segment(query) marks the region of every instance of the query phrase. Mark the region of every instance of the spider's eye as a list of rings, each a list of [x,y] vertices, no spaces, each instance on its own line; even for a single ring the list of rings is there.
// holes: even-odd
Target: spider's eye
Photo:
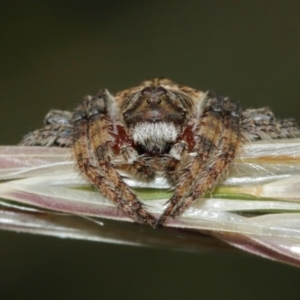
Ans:
[[[148,98],[146,101],[148,104],[155,103],[160,104],[162,101],[160,98],[156,99],[155,98],[153,99]]]

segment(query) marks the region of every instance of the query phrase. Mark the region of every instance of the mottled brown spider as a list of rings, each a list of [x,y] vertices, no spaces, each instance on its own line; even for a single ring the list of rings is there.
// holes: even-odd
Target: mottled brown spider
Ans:
[[[164,224],[168,217],[174,217],[181,214],[196,200],[212,189],[218,178],[231,165],[243,143],[260,139],[287,138],[300,137],[300,129],[293,119],[276,120],[272,112],[267,108],[241,110],[238,104],[211,91],[203,92],[176,84],[168,79],[155,78],[144,82],[139,86],[117,93],[114,98],[107,90],[101,90],[96,96],[86,96],[78,105],[73,112],[61,111],[52,111],[45,117],[45,127],[28,134],[21,143],[22,145],[61,146],[73,147],[75,159],[80,170],[97,189],[137,222],[149,224],[154,227]],[[163,214],[157,219],[147,211],[137,197],[125,183],[112,162],[115,156],[120,156],[141,176],[148,180],[153,179],[157,170],[163,170],[166,176],[174,185],[174,194],[170,199]],[[191,151],[195,155],[188,155]]]

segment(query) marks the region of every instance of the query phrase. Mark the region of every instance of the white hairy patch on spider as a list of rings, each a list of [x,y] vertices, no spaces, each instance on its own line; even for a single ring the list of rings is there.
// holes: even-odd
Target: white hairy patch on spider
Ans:
[[[177,138],[178,134],[176,127],[173,123],[160,122],[154,123],[146,122],[144,123],[138,123],[134,126],[133,135],[133,139],[135,143],[140,145],[144,147],[148,151],[163,151],[167,145],[167,144],[171,142],[175,142],[176,138]]]

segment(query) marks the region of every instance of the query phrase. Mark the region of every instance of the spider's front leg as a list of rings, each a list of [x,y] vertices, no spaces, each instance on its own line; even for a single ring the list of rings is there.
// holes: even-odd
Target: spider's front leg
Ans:
[[[89,97],[84,98],[75,111],[73,117],[74,132],[73,135],[74,153],[80,170],[84,173],[90,182],[97,187],[102,194],[117,205],[127,214],[139,223],[147,223],[154,227],[156,226],[157,220],[143,208],[142,203],[138,200],[136,196],[124,182],[112,163],[113,147],[115,140],[113,133],[114,122],[111,110],[114,99],[107,91],[103,91],[94,97]]]
[[[195,157],[179,171],[180,175],[174,194],[170,200],[166,209],[160,218],[157,224],[162,225],[166,221],[169,216],[174,217],[182,213],[196,200],[202,196],[213,187],[218,177],[228,168],[235,157],[238,150],[243,141],[242,137],[240,115],[241,113],[239,107],[234,103],[211,92],[208,93],[203,106],[202,112],[194,127],[194,141],[195,145],[192,152],[195,152]]]

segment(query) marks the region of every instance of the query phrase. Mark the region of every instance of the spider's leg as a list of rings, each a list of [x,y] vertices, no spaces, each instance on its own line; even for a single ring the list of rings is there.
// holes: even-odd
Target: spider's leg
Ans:
[[[300,137],[300,128],[294,119],[288,119],[276,120],[274,115],[269,108],[265,107],[266,108],[252,109],[248,109],[242,112],[242,127],[246,140],[270,139],[285,138],[291,138]]]
[[[44,124],[47,125],[52,125],[50,124],[57,125],[69,125],[72,123],[72,119],[73,113],[69,111],[54,110],[50,110],[44,119]]]
[[[141,178],[149,179],[153,179],[155,176],[155,170],[149,161],[149,157],[145,156],[139,156],[138,152],[132,147],[125,144],[121,147],[121,153],[123,157],[130,165],[132,169],[136,171],[137,175],[143,177]]]
[[[116,204],[126,213],[139,222],[144,223],[148,223],[155,228],[157,222],[155,218],[144,209],[141,203],[124,182],[121,177],[112,164],[111,160],[113,137],[110,131],[112,127],[112,121],[109,119],[107,102],[111,96],[105,91],[92,98],[90,97],[84,99],[75,110],[73,118],[74,126],[74,133],[73,138],[75,155],[79,168],[87,177],[99,190],[103,195]]]
[[[169,201],[168,206],[158,222],[162,225],[183,198],[189,195],[194,187],[200,174],[204,172],[206,163],[217,144],[217,141],[221,134],[220,124],[222,116],[221,106],[223,99],[218,99],[215,97],[208,95],[203,108],[202,113],[194,129],[194,135],[195,145],[193,151],[197,153],[194,158],[187,165],[183,166],[179,173],[181,173],[173,195]],[[171,153],[173,149],[169,152]]]
[[[71,122],[72,114],[71,112],[67,111],[51,110],[46,116],[44,120],[44,127],[35,131],[31,132],[25,136],[23,138],[19,145],[24,146],[64,146],[68,147],[72,145],[72,135],[73,127]]]
[[[194,132],[195,136],[195,145],[194,150],[197,154],[186,167],[185,165],[183,172],[177,185],[173,196],[170,200],[167,208],[160,218],[158,223],[163,224],[169,216],[173,217],[180,214],[193,203],[197,199],[203,195],[212,188],[217,179],[229,166],[235,157],[238,149],[241,143],[240,115],[240,111],[236,104],[232,102],[228,99],[224,99],[214,94],[208,94],[201,114],[199,120]]]
[[[183,141],[174,144],[170,151],[169,156],[164,166],[165,173],[167,178],[171,179],[172,182],[176,182],[179,180],[182,167],[186,158],[187,158],[188,150],[187,142]]]
[[[276,138],[299,138],[300,136],[300,128],[298,124],[295,119],[289,118],[288,119],[284,119],[277,121],[277,126],[279,134],[278,135]]]

